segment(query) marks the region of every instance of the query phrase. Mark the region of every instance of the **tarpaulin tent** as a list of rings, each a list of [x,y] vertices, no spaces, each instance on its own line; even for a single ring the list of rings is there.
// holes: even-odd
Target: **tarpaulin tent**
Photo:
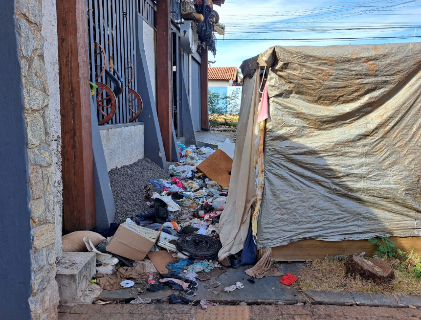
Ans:
[[[237,131],[237,142],[227,205],[221,217],[221,240],[223,247],[219,254],[220,260],[241,250],[245,241],[256,201],[256,153],[259,128],[257,117],[260,99],[261,67],[269,69],[267,84],[269,107],[269,118],[266,122],[264,145],[264,190],[258,217],[256,243],[258,248],[273,248],[308,239],[328,241],[359,240],[381,235],[401,237],[419,237],[421,233],[421,43],[377,45],[316,47],[273,47],[260,55],[245,61],[242,66],[244,81],[240,118]]]

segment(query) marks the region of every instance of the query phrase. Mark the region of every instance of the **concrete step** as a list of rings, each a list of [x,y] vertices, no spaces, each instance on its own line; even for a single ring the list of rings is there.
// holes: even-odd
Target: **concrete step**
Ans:
[[[57,265],[57,269],[56,280],[59,287],[60,303],[65,304],[83,302],[83,296],[91,281],[92,277],[96,272],[96,255],[92,252],[63,252],[63,254]]]

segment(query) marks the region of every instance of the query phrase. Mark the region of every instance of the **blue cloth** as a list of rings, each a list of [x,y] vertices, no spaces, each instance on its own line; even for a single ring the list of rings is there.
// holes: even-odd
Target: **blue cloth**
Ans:
[[[153,184],[159,191],[162,191],[165,186],[165,183],[158,179],[156,180],[149,180],[149,182]]]
[[[187,265],[192,263],[195,261],[193,260],[185,259],[181,259],[176,263],[167,265],[166,268],[170,270],[172,274],[180,274]]]
[[[244,246],[241,257],[241,264],[255,264],[257,261],[257,248],[252,235],[252,229],[250,226],[248,233]]]

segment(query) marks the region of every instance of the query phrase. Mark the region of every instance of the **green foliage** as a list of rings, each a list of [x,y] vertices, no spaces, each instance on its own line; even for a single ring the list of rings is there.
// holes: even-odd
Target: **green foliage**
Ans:
[[[395,243],[391,241],[388,237],[384,237],[382,236],[380,237],[374,237],[369,239],[368,241],[373,244],[378,246],[376,252],[375,250],[375,254],[381,257],[399,258],[399,256],[403,253],[402,251],[397,249]]]
[[[212,127],[217,126],[223,126],[234,127],[236,128],[238,124],[237,122],[231,122],[226,120],[228,119],[224,119],[223,121],[214,120],[210,120],[210,124]]]
[[[227,99],[226,98],[225,96],[221,96],[221,94],[219,93],[209,91],[208,99],[209,113],[212,114],[221,114],[225,112],[225,109],[223,105],[221,107],[221,100]]]
[[[421,264],[417,264],[417,265],[413,267],[413,271],[414,275],[418,278],[421,278]]]
[[[230,94],[231,95],[222,94],[215,92],[211,92],[209,89],[208,94],[208,98],[209,114],[224,114],[227,110],[231,110],[232,114],[238,114],[240,107],[238,94],[234,93]]]

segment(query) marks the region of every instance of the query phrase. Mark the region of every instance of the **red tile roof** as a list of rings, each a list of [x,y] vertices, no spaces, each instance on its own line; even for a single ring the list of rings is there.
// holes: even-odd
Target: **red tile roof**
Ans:
[[[224,5],[225,0],[213,0],[213,4],[221,6],[223,3]]]
[[[235,81],[237,78],[237,68],[235,67],[210,67],[209,70],[209,80],[231,80]]]

